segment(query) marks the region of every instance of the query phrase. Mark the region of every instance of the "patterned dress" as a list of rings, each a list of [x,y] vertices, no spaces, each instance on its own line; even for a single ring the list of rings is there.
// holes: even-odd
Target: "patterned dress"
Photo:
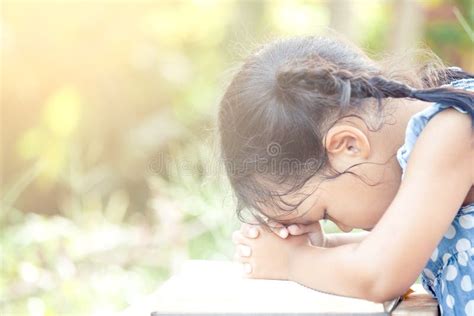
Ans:
[[[440,315],[465,315],[474,316],[474,202],[460,208],[453,221],[427,263],[421,275],[422,284],[425,290],[438,300]],[[402,169],[402,180],[405,171],[409,156],[417,139],[428,122],[433,116],[445,109],[451,107],[469,116],[468,112],[456,106],[435,103],[422,111],[417,113],[410,118],[406,131],[405,142],[397,151],[397,159]],[[474,92],[474,79],[463,79],[451,82],[450,86]]]

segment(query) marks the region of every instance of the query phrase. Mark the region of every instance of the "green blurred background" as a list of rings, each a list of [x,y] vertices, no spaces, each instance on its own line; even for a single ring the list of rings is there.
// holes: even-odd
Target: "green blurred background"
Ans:
[[[109,315],[139,301],[145,295],[155,290],[184,259],[231,260],[234,250],[229,235],[240,225],[233,211],[234,200],[219,162],[215,121],[218,102],[232,71],[249,51],[263,41],[286,35],[323,34],[331,27],[375,55],[403,52],[410,47],[430,47],[447,63],[474,72],[473,33],[474,8],[471,1],[372,1],[341,0],[335,1],[5,1],[1,4],[0,32],[1,72],[1,200],[0,224],[1,258],[0,299],[2,315]],[[327,232],[338,232],[336,226],[329,222],[324,225]]]

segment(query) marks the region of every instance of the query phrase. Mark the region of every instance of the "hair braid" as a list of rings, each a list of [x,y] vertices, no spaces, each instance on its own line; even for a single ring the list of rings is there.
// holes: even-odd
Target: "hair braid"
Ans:
[[[281,66],[277,73],[277,84],[279,89],[287,93],[298,93],[298,89],[303,89],[309,91],[315,90],[324,95],[338,97],[340,106],[345,107],[350,106],[350,98],[375,98],[379,100],[383,98],[411,98],[429,102],[436,102],[458,106],[474,117],[474,92],[447,87],[442,87],[422,89],[415,89],[401,82],[385,78],[379,74],[371,75],[364,73],[353,73],[345,69],[340,69],[334,64],[316,55],[312,55],[302,60],[297,60]],[[474,76],[456,68],[447,68],[438,81],[442,82],[460,79],[473,78]]]
[[[366,74],[355,74],[350,71],[345,69],[341,69],[331,62],[316,55],[312,55],[302,60],[295,60],[280,67],[277,72],[277,86],[281,92],[288,94],[298,93],[299,89],[310,91],[316,91],[327,96],[334,96],[339,98],[339,105],[343,107],[349,106],[351,97],[372,97],[379,94],[369,81],[369,76]]]

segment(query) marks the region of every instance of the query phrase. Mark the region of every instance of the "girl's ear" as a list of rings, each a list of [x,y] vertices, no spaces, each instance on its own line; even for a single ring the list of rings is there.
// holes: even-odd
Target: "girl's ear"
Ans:
[[[370,154],[370,143],[368,137],[365,132],[356,127],[344,124],[336,125],[330,128],[325,137],[324,145],[329,155],[334,157],[339,156],[347,158],[360,158],[367,159]]]

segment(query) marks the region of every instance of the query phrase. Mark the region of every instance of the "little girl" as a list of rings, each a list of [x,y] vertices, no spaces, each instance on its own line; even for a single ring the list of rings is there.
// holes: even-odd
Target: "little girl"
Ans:
[[[356,47],[342,41],[319,37],[307,36],[278,40],[267,44],[247,58],[228,86],[220,103],[219,120],[220,141],[227,174],[238,201],[237,213],[243,222],[242,211],[248,209],[261,225],[234,232],[233,240],[237,245],[237,259],[244,264],[249,277],[291,280],[320,291],[381,302],[393,299],[405,293],[421,273],[423,287],[438,300],[441,315],[474,315],[474,152],[473,123],[474,77],[458,68],[437,69],[432,66],[397,71],[372,60]],[[320,231],[320,219],[330,219],[345,233],[357,227],[370,232],[336,240],[323,236],[320,241],[308,240],[309,227]],[[268,229],[281,229],[283,239]]]

